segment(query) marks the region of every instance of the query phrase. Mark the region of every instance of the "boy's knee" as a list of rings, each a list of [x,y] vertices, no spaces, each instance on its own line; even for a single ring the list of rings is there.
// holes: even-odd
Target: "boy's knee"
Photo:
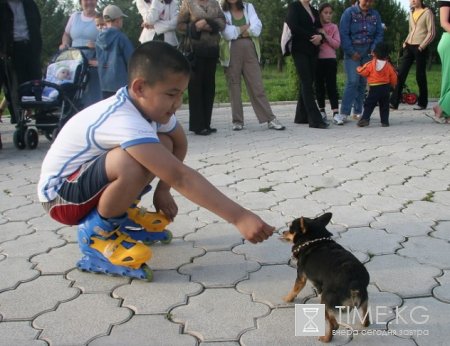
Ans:
[[[121,148],[117,148],[112,150],[107,154],[106,161],[106,169],[108,176],[114,179],[125,175],[138,181],[143,180],[141,181],[148,180],[151,174],[148,170],[132,157],[127,151]]]

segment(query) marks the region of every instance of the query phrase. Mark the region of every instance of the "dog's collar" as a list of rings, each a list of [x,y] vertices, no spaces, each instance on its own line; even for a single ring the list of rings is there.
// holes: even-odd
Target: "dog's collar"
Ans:
[[[323,238],[319,238],[311,240],[301,244],[299,244],[293,247],[292,252],[293,253],[293,257],[297,257],[300,252],[301,249],[313,243],[315,243],[321,241],[325,241],[332,240],[332,238],[330,237],[321,237]]]

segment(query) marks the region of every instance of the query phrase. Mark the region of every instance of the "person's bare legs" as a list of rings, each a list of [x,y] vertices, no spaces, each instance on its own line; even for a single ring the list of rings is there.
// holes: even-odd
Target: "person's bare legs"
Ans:
[[[123,215],[148,183],[152,180],[152,175],[139,163],[124,150],[121,148],[115,148],[107,154],[105,163],[107,176],[110,183],[105,189],[100,198],[98,204],[97,209],[100,215],[105,218],[111,218]]]

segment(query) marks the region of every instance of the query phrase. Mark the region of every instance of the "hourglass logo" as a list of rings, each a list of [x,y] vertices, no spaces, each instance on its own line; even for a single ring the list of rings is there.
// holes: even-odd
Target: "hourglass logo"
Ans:
[[[295,336],[321,336],[325,335],[325,304],[295,304]]]

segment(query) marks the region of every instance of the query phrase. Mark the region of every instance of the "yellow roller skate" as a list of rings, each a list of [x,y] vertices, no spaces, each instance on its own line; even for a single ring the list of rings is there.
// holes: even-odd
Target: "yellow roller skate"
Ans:
[[[78,228],[78,239],[81,252],[85,255],[77,262],[77,267],[85,271],[125,276],[150,281],[152,281],[153,275],[152,270],[144,263],[151,259],[152,255],[150,248],[139,242],[132,239],[126,234],[121,232],[119,226],[101,218],[96,210],[93,210],[87,217],[83,219]]]
[[[138,207],[136,202],[134,205],[127,210],[128,217],[128,221],[122,224],[121,230],[127,233],[132,238],[138,241],[142,241],[144,244],[149,245],[159,241],[163,244],[169,244],[171,241],[173,236],[171,232],[165,228],[171,221],[162,213],[146,211],[148,210],[143,207]]]

